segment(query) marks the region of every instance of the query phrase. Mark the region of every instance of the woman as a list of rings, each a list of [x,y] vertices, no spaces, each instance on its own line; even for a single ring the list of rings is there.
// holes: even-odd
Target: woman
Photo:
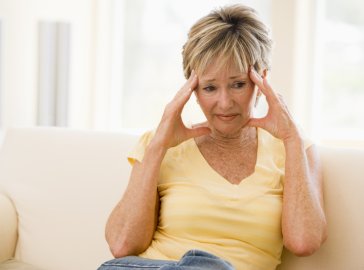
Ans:
[[[106,237],[112,253],[117,259],[104,263],[99,269],[261,269],[275,269],[279,263],[283,245],[298,256],[310,255],[320,247],[326,237],[326,221],[323,206],[321,167],[315,146],[305,141],[282,99],[271,87],[266,79],[270,60],[271,43],[266,26],[258,19],[253,9],[235,4],[213,12],[199,20],[191,29],[183,51],[183,62],[185,75],[188,80],[166,107],[158,128],[143,135],[129,159],[133,167],[128,188],[110,216],[106,228]],[[193,92],[208,122],[186,128],[181,118],[182,111]],[[253,118],[253,111],[262,93],[266,97],[269,107],[267,115],[260,119]]]

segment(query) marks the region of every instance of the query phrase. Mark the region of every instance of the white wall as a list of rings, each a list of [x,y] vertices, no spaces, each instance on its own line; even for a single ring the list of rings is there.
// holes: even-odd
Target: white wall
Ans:
[[[36,124],[37,96],[37,53],[38,47],[37,32],[38,22],[44,20],[69,22],[71,26],[71,58],[69,127],[80,128],[113,129],[121,128],[122,122],[122,92],[129,89],[120,90],[123,84],[123,69],[120,49],[123,45],[122,34],[122,28],[114,29],[115,25],[122,22],[122,18],[116,18],[114,11],[118,9],[123,9],[124,0],[11,0],[0,0],[0,18],[2,22],[2,72],[1,83],[2,95],[1,99],[2,123],[4,128],[12,126],[27,126]],[[269,2],[270,14],[270,22],[275,44],[273,55],[273,68],[270,76],[271,82],[275,89],[283,94],[294,115],[306,130],[310,131],[310,117],[307,113],[308,102],[311,92],[310,78],[312,71],[306,68],[311,65],[310,54],[313,41],[312,36],[312,23],[314,16],[314,0],[301,1],[297,0],[281,0]],[[173,87],[177,90],[179,84]]]
[[[311,101],[313,93],[313,81],[315,72],[314,67],[314,52],[315,34],[316,0],[281,0],[273,2],[271,11],[273,39],[275,43],[272,58],[271,84],[274,86],[275,90],[279,92],[284,96],[290,110],[302,127],[310,134],[312,130],[312,106]]]
[[[91,122],[90,115],[90,103],[92,91],[92,74],[94,41],[95,0],[88,0],[0,0],[0,18],[2,22],[2,75],[1,82],[2,96],[1,100],[2,124],[4,128],[12,126],[30,126],[36,124],[37,86],[38,67],[37,63],[38,41],[38,21],[62,21],[71,23],[71,61],[70,84],[70,126],[77,127],[89,127]]]

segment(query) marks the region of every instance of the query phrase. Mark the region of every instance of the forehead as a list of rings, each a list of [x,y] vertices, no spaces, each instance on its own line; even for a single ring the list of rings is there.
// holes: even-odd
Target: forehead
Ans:
[[[203,80],[212,80],[220,78],[227,78],[234,77],[247,76],[247,73],[239,68],[238,65],[232,62],[229,62],[224,65],[219,64],[219,62],[215,60],[208,64],[205,69],[200,72],[200,79]]]

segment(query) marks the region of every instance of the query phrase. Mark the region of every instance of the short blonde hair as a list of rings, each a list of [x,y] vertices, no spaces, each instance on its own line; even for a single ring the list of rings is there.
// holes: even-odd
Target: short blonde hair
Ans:
[[[272,47],[272,41],[269,35],[269,30],[265,24],[259,19],[255,10],[246,6],[237,4],[237,5],[226,6],[212,12],[195,23],[190,30],[187,42],[184,44],[182,53],[184,74],[187,79],[190,75],[193,68],[198,72],[203,72],[207,66],[214,60],[218,60],[218,64],[222,67],[233,62],[238,66],[241,72],[247,72],[249,67],[253,65],[256,70],[270,69],[270,55]]]

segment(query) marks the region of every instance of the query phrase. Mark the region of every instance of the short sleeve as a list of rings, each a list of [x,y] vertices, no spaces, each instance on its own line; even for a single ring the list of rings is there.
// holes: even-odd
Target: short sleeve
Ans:
[[[145,132],[139,139],[138,142],[134,147],[129,153],[127,157],[128,161],[131,165],[134,165],[135,161],[137,161],[141,162],[143,159],[146,147],[148,146],[154,135],[154,132],[152,131],[147,131],[149,132]]]

